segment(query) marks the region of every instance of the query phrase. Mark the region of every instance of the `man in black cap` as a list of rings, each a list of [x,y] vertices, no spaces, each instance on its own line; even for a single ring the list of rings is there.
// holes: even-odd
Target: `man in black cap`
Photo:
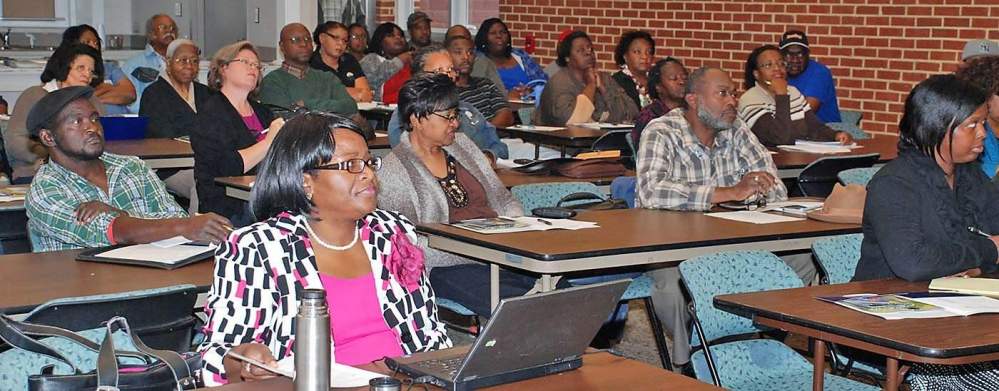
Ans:
[[[407,30],[411,38],[410,46],[415,50],[429,45],[432,43],[431,38],[431,23],[432,21],[428,15],[421,11],[416,11],[409,16],[407,20]]]
[[[789,30],[782,35],[779,47],[786,59],[787,64],[788,82],[799,90],[819,118],[824,122],[841,122],[835,87],[835,82],[828,67],[810,58],[810,51],[808,37],[803,31]]]
[[[221,241],[231,230],[231,223],[226,219],[212,213],[189,217],[167,192],[165,186],[143,162],[135,157],[105,153],[103,133],[97,110],[89,100],[93,93],[91,87],[68,87],[52,92],[40,100],[29,112],[26,123],[28,130],[48,151],[49,161],[41,166],[34,178],[25,200],[29,231],[34,252],[50,251],[117,244],[146,243],[178,236],[201,241]]]

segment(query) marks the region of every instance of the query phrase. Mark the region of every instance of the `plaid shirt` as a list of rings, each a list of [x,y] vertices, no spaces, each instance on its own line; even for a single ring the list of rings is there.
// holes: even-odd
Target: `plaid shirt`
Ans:
[[[167,192],[165,186],[143,162],[135,157],[104,153],[100,158],[103,162],[107,173],[109,194],[105,194],[101,189],[77,174],[51,161],[41,166],[33,180],[25,199],[25,206],[28,219],[28,228],[34,252],[40,252],[112,245],[108,235],[110,226],[119,213],[113,212],[101,213],[88,223],[82,224],[76,222],[75,211],[83,202],[98,201],[125,211],[132,217],[154,219],[187,217],[186,213]]]
[[[650,122],[642,133],[637,160],[637,188],[636,207],[682,210],[708,210],[711,206],[710,200],[716,187],[727,187],[736,185],[747,172],[766,171],[777,177],[776,168],[770,155],[744,123],[737,121],[735,128],[717,133],[713,149],[705,146],[694,136],[684,115],[685,109],[678,108]],[[787,199],[786,187],[778,180],[778,186],[767,195],[769,201]]]

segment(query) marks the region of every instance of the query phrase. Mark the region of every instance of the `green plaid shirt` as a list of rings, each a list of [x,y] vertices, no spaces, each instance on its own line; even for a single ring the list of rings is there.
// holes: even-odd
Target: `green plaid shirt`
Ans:
[[[104,153],[101,157],[107,173],[109,194],[105,194],[101,189],[75,173],[52,161],[42,165],[35,176],[25,199],[25,206],[28,219],[28,229],[34,252],[41,252],[111,245],[107,230],[118,214],[114,212],[102,213],[86,224],[76,223],[75,209],[84,202],[98,201],[127,212],[130,217],[153,219],[187,217],[186,213],[167,192],[165,186],[143,162],[135,157]]]

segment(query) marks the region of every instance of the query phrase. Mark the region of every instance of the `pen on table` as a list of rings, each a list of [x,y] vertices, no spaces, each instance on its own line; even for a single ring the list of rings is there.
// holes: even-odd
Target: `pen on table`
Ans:
[[[988,238],[991,238],[991,235],[988,234],[977,228],[973,226],[968,226],[967,228],[969,232],[973,233],[973,234]]]
[[[550,222],[539,218],[536,220],[542,223],[550,226],[554,224]]]

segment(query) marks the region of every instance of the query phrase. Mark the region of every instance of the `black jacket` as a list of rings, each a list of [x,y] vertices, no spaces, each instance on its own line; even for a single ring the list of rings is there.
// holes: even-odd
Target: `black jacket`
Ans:
[[[941,170],[934,159],[910,148],[900,145],[899,156],[879,171],[869,183],[863,221],[864,238],[861,249],[861,257],[853,280],[867,280],[896,277],[911,281],[923,281],[954,274],[977,267],[986,273],[997,271],[997,248],[990,239],[969,232],[968,227],[973,226],[989,234],[999,234],[999,192],[988,180],[977,163],[959,164],[955,169],[955,189],[950,189]]]
[[[172,138],[184,136],[189,136],[194,125],[196,114],[167,81],[161,77],[146,88],[142,95],[140,105],[140,115],[149,118],[146,134],[146,138]],[[204,85],[196,81],[193,82],[195,105],[199,112],[203,110],[208,99],[214,92]]]
[[[618,71],[611,76],[622,88],[640,110],[643,108],[641,104],[638,88],[633,79],[622,71]]]
[[[223,94],[217,93],[211,96],[196,116],[195,125],[191,132],[191,142],[195,157],[195,176],[199,202],[199,211],[203,213],[213,212],[231,219],[243,221],[247,209],[244,201],[226,196],[224,188],[214,183],[215,177],[246,175],[255,173],[255,168],[244,173],[242,159],[238,151],[253,145],[257,142],[244,123],[240,115]],[[275,117],[271,111],[263,105],[251,100],[251,105],[262,125],[266,129]],[[234,220],[234,224],[241,223]]]

